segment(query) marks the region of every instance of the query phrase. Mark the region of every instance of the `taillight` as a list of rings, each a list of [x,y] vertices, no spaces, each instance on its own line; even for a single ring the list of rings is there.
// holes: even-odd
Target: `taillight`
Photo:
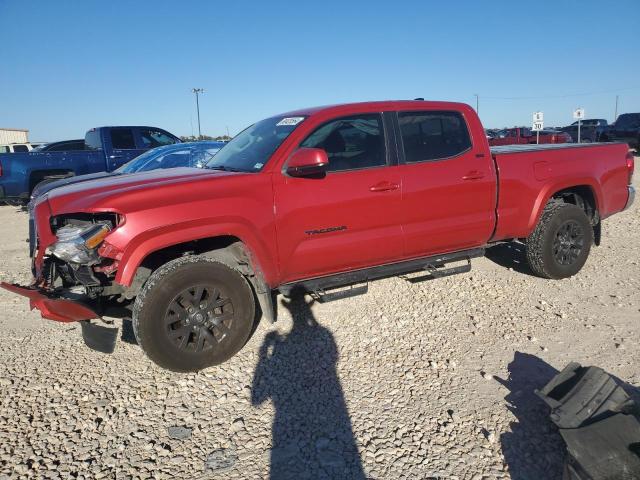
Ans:
[[[634,155],[629,151],[626,156],[626,165],[628,172],[628,182],[629,186],[632,183],[632,179],[634,171]]]

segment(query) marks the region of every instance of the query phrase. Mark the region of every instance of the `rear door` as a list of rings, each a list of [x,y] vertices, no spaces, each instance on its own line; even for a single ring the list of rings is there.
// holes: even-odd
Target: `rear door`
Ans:
[[[398,111],[397,128],[400,144],[401,179],[403,187],[401,215],[404,233],[406,257],[416,257],[465,249],[480,246],[486,243],[492,234],[495,223],[496,179],[493,161],[487,153],[482,139],[476,139],[477,146],[473,144],[465,118],[459,111]]]
[[[279,256],[283,283],[296,280],[386,263],[402,258],[402,230],[399,218],[401,207],[401,189],[399,168],[396,159],[395,143],[386,135],[382,114],[375,113],[356,115],[334,119],[317,127],[299,146],[325,149],[330,163],[326,175],[320,178],[295,178],[279,172],[274,178],[274,187]]]
[[[111,148],[107,150],[106,154],[107,158],[108,171],[112,171],[136,157],[146,150],[137,147],[134,129],[130,127],[117,127],[104,130],[106,137],[106,143],[110,144]]]

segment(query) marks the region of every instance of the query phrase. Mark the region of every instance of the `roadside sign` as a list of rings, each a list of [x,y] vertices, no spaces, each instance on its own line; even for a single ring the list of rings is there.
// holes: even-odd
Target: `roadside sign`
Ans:
[[[533,117],[532,128],[531,130],[536,132],[536,142],[538,145],[539,141],[539,132],[543,129],[544,125],[544,121],[543,112],[538,111],[533,113]]]
[[[535,112],[533,114],[532,131],[539,131],[543,129],[544,125],[544,121],[543,112]]]
[[[578,139],[577,137],[578,142],[576,143],[582,143],[581,138],[581,121],[585,116],[585,112],[583,108],[577,108],[573,113],[573,118],[578,120]]]

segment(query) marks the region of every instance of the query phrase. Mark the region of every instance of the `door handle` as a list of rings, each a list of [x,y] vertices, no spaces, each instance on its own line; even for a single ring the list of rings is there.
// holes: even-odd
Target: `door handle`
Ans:
[[[483,172],[475,171],[471,171],[462,177],[463,180],[476,180],[484,178],[485,174]]]
[[[399,188],[399,184],[391,183],[386,181],[371,186],[369,190],[372,192],[383,192],[387,191],[396,190]]]
[[[110,155],[109,158],[112,159],[117,159],[122,158],[122,155]]]

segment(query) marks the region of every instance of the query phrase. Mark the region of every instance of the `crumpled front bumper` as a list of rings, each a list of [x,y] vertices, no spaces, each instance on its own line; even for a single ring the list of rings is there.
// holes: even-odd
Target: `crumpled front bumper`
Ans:
[[[28,287],[0,282],[0,287],[22,296],[29,298],[30,302],[30,308],[39,310],[43,318],[63,322],[72,322],[100,318],[100,315],[88,306],[78,301],[54,296],[50,293],[44,290],[33,287]]]

